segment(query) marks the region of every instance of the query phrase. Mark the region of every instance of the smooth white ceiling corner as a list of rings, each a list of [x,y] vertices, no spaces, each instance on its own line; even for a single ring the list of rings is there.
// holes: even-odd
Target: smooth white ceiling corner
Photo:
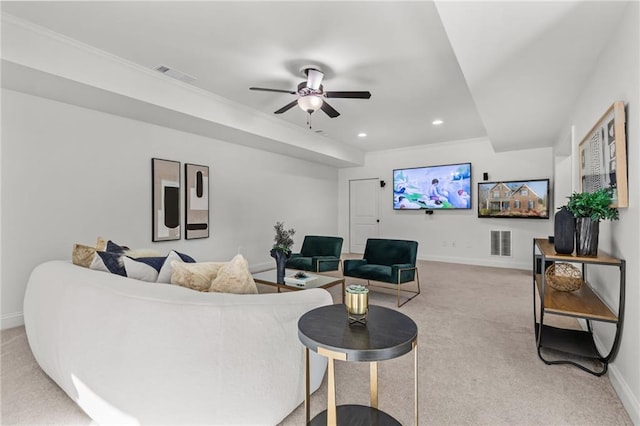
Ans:
[[[590,75],[627,5],[623,2],[590,1],[534,2],[444,2],[437,2],[437,9],[488,134],[496,151],[523,149],[535,146],[553,146],[561,135],[572,106],[586,83]]]

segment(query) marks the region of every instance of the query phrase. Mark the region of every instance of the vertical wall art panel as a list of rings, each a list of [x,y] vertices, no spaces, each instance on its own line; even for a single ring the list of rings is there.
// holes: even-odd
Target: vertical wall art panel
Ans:
[[[185,187],[186,211],[185,220],[186,224],[185,239],[205,238],[209,237],[209,167],[191,164],[185,164],[185,176],[186,182]]]
[[[165,160],[154,158],[152,160],[152,241],[179,240],[181,236],[180,219],[180,163],[175,161]]]
[[[581,192],[594,192],[600,189],[609,187],[613,187],[613,206],[619,208],[628,207],[627,166],[625,124],[625,109],[623,101],[615,101],[579,144],[579,167]]]

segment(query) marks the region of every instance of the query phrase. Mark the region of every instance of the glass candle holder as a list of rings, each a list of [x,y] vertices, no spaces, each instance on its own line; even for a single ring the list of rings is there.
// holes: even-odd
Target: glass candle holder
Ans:
[[[368,289],[361,285],[350,285],[345,290],[345,302],[348,315],[349,324],[357,323],[366,324],[366,318],[368,310]]]

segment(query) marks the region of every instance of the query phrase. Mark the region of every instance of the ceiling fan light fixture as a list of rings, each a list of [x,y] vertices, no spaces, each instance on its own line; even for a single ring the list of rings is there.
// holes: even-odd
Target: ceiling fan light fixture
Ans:
[[[299,107],[304,111],[310,114],[314,112],[322,107],[323,101],[321,97],[317,95],[313,95],[301,96],[297,101]]]
[[[307,87],[312,90],[319,90],[324,74],[320,71],[314,68],[308,68],[305,72],[308,78],[307,81]]]

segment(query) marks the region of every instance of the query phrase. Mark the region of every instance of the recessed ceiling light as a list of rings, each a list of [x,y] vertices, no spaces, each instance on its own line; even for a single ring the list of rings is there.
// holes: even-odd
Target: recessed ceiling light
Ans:
[[[439,119],[437,119],[432,122],[433,125],[439,125],[443,124],[443,120]]]
[[[358,137],[363,138],[367,136],[367,134],[363,132],[362,132],[358,134]]]

